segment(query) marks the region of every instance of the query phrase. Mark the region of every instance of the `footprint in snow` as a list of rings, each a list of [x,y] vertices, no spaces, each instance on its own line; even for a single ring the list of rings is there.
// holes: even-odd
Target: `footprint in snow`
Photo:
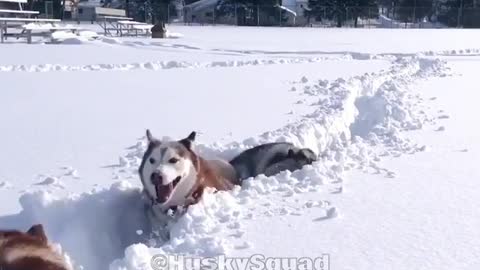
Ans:
[[[432,101],[437,99],[437,97],[431,97],[430,100],[432,100]]]
[[[136,150],[143,149],[145,146],[145,142],[143,141],[138,141],[135,145],[125,148],[128,150]]]
[[[119,167],[127,167],[129,165],[128,160],[124,157],[119,157]]]
[[[439,118],[437,119],[448,119],[451,117],[447,115],[441,115],[437,117]]]
[[[62,169],[64,170],[64,174],[62,175],[67,176],[71,176],[71,177],[76,179],[80,178],[77,170],[71,167],[63,167]]]
[[[328,209],[327,208],[325,216],[317,218],[312,221],[316,222],[321,221],[338,217],[338,211],[336,207],[332,207]]]
[[[66,187],[61,183],[59,179],[55,177],[46,177],[44,180],[34,184],[34,185],[41,186],[52,186],[62,188],[62,189]]]
[[[245,242],[240,245],[235,246],[234,248],[237,249],[246,249],[252,247],[252,246],[249,242]]]
[[[0,189],[8,189],[13,188],[13,186],[10,182],[6,181],[0,181]]]
[[[388,171],[386,175],[386,177],[391,178],[396,178],[396,173],[391,171]]]
[[[419,152],[423,152],[428,151],[428,147],[426,145],[422,145],[424,146],[418,147],[417,146],[416,151]]]
[[[285,208],[281,208],[283,209],[280,209],[279,214],[282,215],[286,215],[290,213],[291,212],[287,209]]]
[[[305,208],[322,207],[324,207],[325,203],[322,201],[307,201],[304,205]]]
[[[241,224],[238,222],[234,222],[229,224],[226,226],[230,229],[239,229],[241,228]]]
[[[460,152],[464,152],[462,153],[468,152],[468,149],[462,149],[460,150],[458,151]]]
[[[445,131],[445,127],[443,126],[438,127],[435,131],[440,132]]]
[[[264,214],[265,216],[270,217],[274,216],[274,213],[272,211],[268,210],[269,211],[265,211]]]
[[[305,102],[305,100],[299,100],[294,104],[304,104]]]
[[[239,230],[241,231],[238,231],[228,236],[230,236],[236,238],[241,238],[245,233],[246,232]]]
[[[338,194],[343,193],[343,187],[339,187],[334,190],[330,192],[332,193],[330,194]]]

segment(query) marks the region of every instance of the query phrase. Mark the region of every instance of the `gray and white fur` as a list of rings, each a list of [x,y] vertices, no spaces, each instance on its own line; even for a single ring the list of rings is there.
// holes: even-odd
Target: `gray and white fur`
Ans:
[[[290,143],[282,142],[277,143],[271,143],[263,144],[247,150],[243,152],[229,162],[235,168],[238,178],[242,180],[262,174],[269,176],[274,175],[286,170],[293,171],[300,169],[304,166],[312,163],[317,160],[317,156],[311,149],[305,148],[299,148]]]

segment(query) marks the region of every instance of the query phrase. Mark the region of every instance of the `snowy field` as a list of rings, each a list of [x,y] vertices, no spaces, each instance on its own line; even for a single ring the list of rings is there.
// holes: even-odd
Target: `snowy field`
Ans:
[[[60,244],[79,270],[157,270],[151,261],[153,255],[186,255],[198,257],[249,257],[256,254],[268,257],[323,257],[324,269],[480,269],[480,200],[480,171],[475,161],[480,160],[480,129],[476,126],[479,93],[476,84],[480,62],[480,30],[329,29],[206,27],[171,26],[170,31],[184,35],[164,40],[141,38],[100,38],[71,37],[58,44],[46,44],[38,39],[32,46],[12,40],[0,45],[0,199],[0,228],[26,229],[33,223],[43,223],[51,240]],[[146,227],[140,195],[141,186],[137,171],[145,146],[145,128],[150,128],[157,137],[184,138],[192,129],[199,132],[197,150],[204,156],[230,158],[245,149],[264,142],[289,141],[301,147],[309,147],[319,154],[319,161],[296,172],[285,172],[273,177],[257,176],[231,192],[208,193],[170,228],[171,240],[165,244],[141,233]],[[266,269],[279,269],[268,263]]]

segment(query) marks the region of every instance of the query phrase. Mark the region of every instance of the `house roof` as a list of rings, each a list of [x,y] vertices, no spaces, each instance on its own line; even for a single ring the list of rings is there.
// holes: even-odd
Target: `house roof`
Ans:
[[[99,7],[103,6],[103,2],[102,4],[101,0],[90,0],[86,1],[83,1],[78,3],[78,6],[89,7]]]
[[[27,0],[0,0],[0,2],[7,2],[22,3],[27,3]]]
[[[185,8],[188,8],[193,11],[197,11],[209,8],[212,8],[216,6],[218,2],[218,0],[202,0],[195,2],[185,6]]]

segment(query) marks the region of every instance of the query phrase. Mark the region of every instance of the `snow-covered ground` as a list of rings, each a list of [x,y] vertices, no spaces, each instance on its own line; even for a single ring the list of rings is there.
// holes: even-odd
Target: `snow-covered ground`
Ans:
[[[247,257],[257,254],[267,257],[322,257],[331,269],[478,269],[480,265],[479,204],[480,188],[475,184],[480,172],[475,163],[480,154],[475,115],[478,96],[475,84],[480,57],[480,30],[327,29],[208,27],[172,26],[170,31],[184,35],[177,39],[153,40],[146,38],[99,38],[93,41],[82,37],[60,44],[22,44],[12,41],[0,45],[0,146],[0,228],[24,229],[33,223],[43,222],[50,238],[61,245],[77,266],[88,270],[113,269],[152,269],[151,256],[162,254],[208,257],[214,256]],[[145,144],[143,135],[147,127],[160,137],[182,138],[194,129],[199,132],[197,149],[203,155],[230,158],[244,149],[264,142],[287,141],[312,149],[320,155],[320,161],[297,172],[247,180],[242,187],[229,192],[211,193],[170,226],[171,240],[165,244],[142,232],[146,227],[140,195],[140,183],[136,172]]]

